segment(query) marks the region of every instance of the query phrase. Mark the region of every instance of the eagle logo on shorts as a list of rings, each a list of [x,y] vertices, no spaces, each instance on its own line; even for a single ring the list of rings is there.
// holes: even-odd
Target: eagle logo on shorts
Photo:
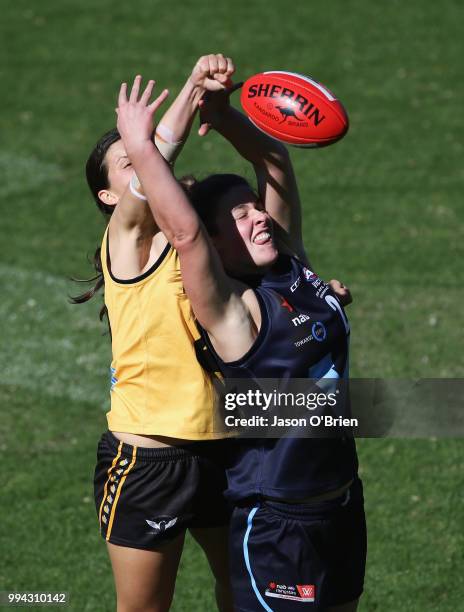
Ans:
[[[146,519],[146,523],[151,527],[157,532],[161,533],[174,526],[177,522],[178,518],[176,517],[173,518],[169,517],[161,517],[156,521],[151,521]]]

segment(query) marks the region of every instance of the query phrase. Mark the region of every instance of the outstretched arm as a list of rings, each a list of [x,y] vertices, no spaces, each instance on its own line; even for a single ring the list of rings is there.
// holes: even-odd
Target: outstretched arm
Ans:
[[[200,102],[200,112],[201,124],[199,133],[202,137],[207,134],[210,128],[214,128],[231,143],[240,155],[253,164],[257,178],[259,194],[267,210],[274,220],[277,239],[309,266],[310,265],[303,243],[302,233],[301,204],[294,172],[288,151],[283,144],[269,137],[257,128],[240,112],[229,105],[229,91],[223,92],[206,93]],[[352,302],[350,290],[342,283],[334,278],[329,284],[344,307]]]
[[[301,216],[301,205],[297,186],[289,153],[283,144],[271,138],[259,130],[240,112],[229,105],[226,96],[214,93],[206,96],[200,103],[202,123],[199,134],[203,135],[212,127],[231,143],[241,156],[253,164],[257,179],[259,194],[267,210],[276,224],[277,237],[292,251],[296,253],[303,261],[307,261],[302,239]]]
[[[143,187],[151,210],[157,224],[179,255],[184,286],[195,314],[200,323],[212,336],[212,340],[230,336],[229,332],[233,331],[227,358],[235,358],[234,350],[240,356],[252,345],[255,332],[251,318],[242,299],[225,273],[221,262],[196,212],[166,163],[154,145],[150,137],[151,126],[155,112],[165,98],[165,91],[153,103],[149,103],[154,84],[151,80],[139,98],[141,78],[137,76],[128,99],[126,83],[121,86],[118,102],[118,125],[126,150]]]
[[[170,163],[174,162],[189,134],[193,120],[198,110],[200,101],[206,92],[216,92],[224,89],[230,82],[231,77],[235,71],[235,67],[231,59],[221,54],[208,54],[200,57],[194,66],[185,84],[176,99],[162,117],[155,131],[155,143],[165,159]]]
[[[109,227],[110,251],[112,270],[118,278],[134,278],[153,260],[159,256],[164,246],[163,237],[153,246],[153,235],[159,231],[147,202],[137,176],[134,172],[132,178],[132,190],[129,186],[120,198],[111,218]],[[219,54],[201,56],[193,68],[183,88],[163,116],[155,131],[155,144],[162,155],[169,164],[173,164],[188,136],[194,118],[198,110],[199,101],[206,91],[216,91],[229,83],[234,67],[230,59]],[[131,170],[131,160],[126,157],[117,162]]]
[[[165,112],[156,128],[154,138],[157,148],[168,163],[173,165],[189,135],[192,123],[198,110],[199,102],[206,91],[214,92],[222,89],[230,83],[230,79],[235,70],[232,60],[220,54],[211,54],[200,57],[194,66],[182,89],[174,101]],[[143,199],[137,197],[128,187],[118,203],[118,206],[113,215],[112,230],[116,227],[120,231],[139,229],[141,232],[146,225],[153,226],[153,218]],[[133,177],[133,185],[140,194],[144,196],[136,177]],[[121,162],[130,166],[130,160],[126,159]]]

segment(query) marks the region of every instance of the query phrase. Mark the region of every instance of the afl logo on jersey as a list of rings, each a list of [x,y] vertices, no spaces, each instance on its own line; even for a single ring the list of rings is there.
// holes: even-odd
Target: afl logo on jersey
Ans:
[[[327,335],[327,331],[326,328],[323,323],[318,321],[319,322],[315,322],[312,326],[312,334],[314,339],[318,342],[322,342],[326,339]]]
[[[306,281],[310,282],[314,281],[317,277],[317,274],[305,267],[303,269],[303,273],[305,277]]]

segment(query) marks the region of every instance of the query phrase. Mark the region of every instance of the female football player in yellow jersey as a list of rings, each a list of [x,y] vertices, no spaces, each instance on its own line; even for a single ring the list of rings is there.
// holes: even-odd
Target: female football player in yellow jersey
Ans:
[[[227,556],[227,529],[229,514],[222,493],[226,485],[221,461],[222,443],[214,421],[214,397],[210,380],[196,360],[194,342],[198,335],[182,285],[178,257],[156,225],[149,207],[139,192],[131,165],[117,130],[112,130],[103,136],[88,159],[86,170],[88,182],[98,207],[109,220],[100,249],[96,252],[97,283],[93,289],[74,300],[79,303],[90,298],[103,284],[112,342],[111,387],[111,408],[108,414],[108,431],[100,440],[95,478],[95,498],[102,536],[106,539],[115,579],[119,612],[137,610],[159,612],[169,610],[186,530],[190,531],[205,552],[216,580],[217,607],[224,612],[232,611]],[[222,89],[227,85],[234,70],[233,62],[219,54],[200,57],[184,87],[163,118],[156,131],[155,143],[171,165],[190,128],[201,98],[206,90]],[[168,95],[165,90],[151,106],[155,110]]]

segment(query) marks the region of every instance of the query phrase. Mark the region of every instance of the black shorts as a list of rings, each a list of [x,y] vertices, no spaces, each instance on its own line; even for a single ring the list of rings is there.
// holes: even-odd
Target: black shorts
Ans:
[[[106,432],[99,441],[94,482],[95,503],[102,537],[113,544],[148,550],[156,549],[160,543],[173,539],[189,527],[215,527],[227,525],[230,519],[230,511],[223,497],[226,486],[225,472],[222,464],[225,441],[194,442],[181,447],[145,448],[135,447],[120,441],[110,432]]]
[[[367,542],[362,487],[361,481],[357,479],[346,493],[334,500],[313,503],[291,504],[263,501],[252,506],[235,508],[232,516],[230,541],[231,553],[232,582],[236,609],[242,612],[256,612],[260,610],[279,612],[293,612],[297,603],[305,604],[300,610],[322,611],[331,606],[347,603],[358,598],[363,590]]]

